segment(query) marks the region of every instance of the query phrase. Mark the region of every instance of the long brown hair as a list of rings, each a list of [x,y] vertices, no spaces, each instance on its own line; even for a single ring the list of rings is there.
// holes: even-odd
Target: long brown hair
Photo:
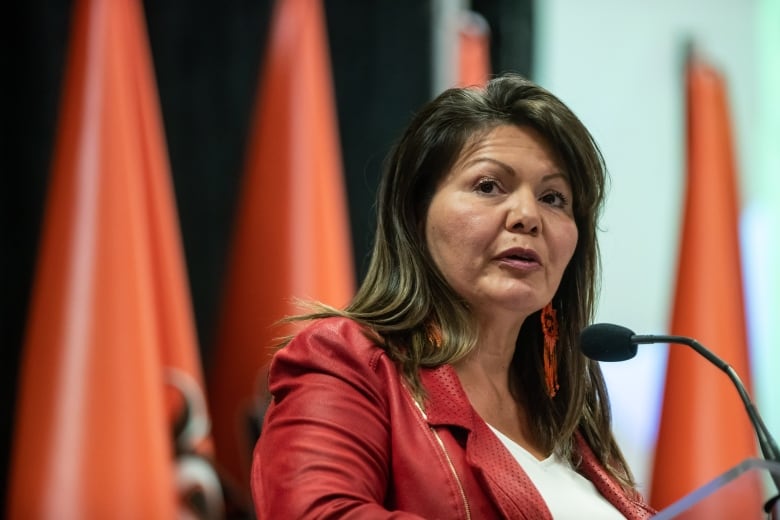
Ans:
[[[633,487],[633,478],[613,438],[607,392],[599,365],[579,352],[579,332],[592,320],[598,284],[599,254],[596,231],[607,179],[603,158],[591,134],[571,110],[554,95],[519,75],[505,74],[490,81],[484,89],[449,89],[422,108],[415,116],[387,158],[377,198],[377,228],[368,272],[352,302],[342,311],[323,306],[303,318],[344,315],[368,327],[398,366],[418,399],[425,397],[418,369],[454,362],[468,354],[477,341],[476,325],[465,302],[453,291],[434,264],[426,245],[424,222],[434,188],[470,142],[499,125],[513,125],[533,128],[547,141],[568,177],[573,193],[573,212],[578,231],[578,243],[553,300],[559,320],[559,391],[553,399],[547,394],[544,375],[540,312],[528,316],[519,333],[512,370],[513,392],[532,418],[533,434],[543,447],[577,464],[574,447],[574,432],[581,431],[602,463],[626,488]],[[440,335],[440,341],[431,341],[432,328]]]

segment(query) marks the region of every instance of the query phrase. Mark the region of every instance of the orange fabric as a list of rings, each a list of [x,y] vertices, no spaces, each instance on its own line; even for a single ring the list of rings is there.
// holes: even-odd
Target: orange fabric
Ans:
[[[249,416],[253,412],[260,387],[264,384],[260,373],[272,354],[272,345],[290,329],[273,326],[278,319],[301,311],[293,305],[292,298],[315,299],[338,307],[347,304],[354,291],[354,273],[334,99],[323,10],[319,0],[283,0],[276,3],[268,49],[262,73],[239,206],[215,352],[209,383],[209,397],[214,416],[214,434],[218,461],[248,498],[249,464],[254,441],[249,435]]]
[[[671,334],[694,337],[735,369],[749,389],[750,376],[738,236],[737,178],[724,81],[713,68],[695,58],[688,64],[687,77],[688,129],[687,188]],[[652,485],[651,502],[655,508],[663,508],[746,459],[757,455],[755,437],[744,407],[727,376],[686,346],[670,346],[665,390]],[[726,496],[707,513],[699,510],[697,518],[741,518],[740,506],[753,499],[760,502],[760,486],[757,480],[751,480],[734,495]]]
[[[179,389],[175,389],[169,384],[172,376],[187,377],[188,399],[204,403],[206,399],[204,377],[199,352],[193,312],[177,216],[173,186],[171,182],[166,146],[147,38],[140,18],[138,22],[129,24],[125,43],[136,47],[129,52],[129,66],[133,73],[130,96],[137,105],[138,122],[132,138],[139,140],[138,146],[139,172],[143,175],[146,235],[146,244],[149,248],[151,267],[150,272],[156,321],[157,348],[165,371],[167,416],[169,424],[174,424],[183,412],[183,399]],[[183,446],[205,455],[212,454],[211,439],[207,436],[196,446]],[[208,420],[208,416],[200,418]]]
[[[458,34],[459,49],[458,60],[459,69],[457,86],[477,86],[484,87],[488,82],[491,71],[490,56],[489,28],[485,19],[473,12],[466,12],[461,20],[461,24]]]
[[[177,511],[170,417],[175,412],[164,396],[164,367],[177,367],[203,387],[168,167],[168,163],[141,4],[130,0],[79,0],[75,4],[61,113],[22,364],[9,489],[9,518],[174,518]]]

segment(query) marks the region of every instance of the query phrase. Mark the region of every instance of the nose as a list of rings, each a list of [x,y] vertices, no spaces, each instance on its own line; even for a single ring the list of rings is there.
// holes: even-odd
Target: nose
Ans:
[[[524,190],[517,193],[509,210],[507,218],[507,227],[510,231],[537,235],[541,230],[542,223],[537,201],[535,195],[528,191]]]

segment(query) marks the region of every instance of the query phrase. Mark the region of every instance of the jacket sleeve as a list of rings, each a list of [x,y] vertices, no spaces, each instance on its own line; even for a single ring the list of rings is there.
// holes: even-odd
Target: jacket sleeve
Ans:
[[[257,518],[336,518],[409,519],[421,517],[407,513],[387,511],[383,506],[388,485],[390,461],[389,416],[384,384],[393,374],[376,361],[385,353],[370,343],[354,323],[344,319],[331,319],[316,323],[303,331],[275,355],[270,368],[269,385],[273,400],[266,415],[262,431],[254,452],[251,483]]]

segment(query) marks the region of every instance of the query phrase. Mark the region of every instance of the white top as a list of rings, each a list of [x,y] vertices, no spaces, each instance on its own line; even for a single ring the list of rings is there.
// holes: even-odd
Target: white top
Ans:
[[[489,425],[491,429],[517,461],[533,483],[546,503],[555,520],[581,519],[618,520],[625,520],[624,516],[598,492],[593,483],[574,470],[569,463],[554,455],[540,461],[522,447],[493,427]]]

